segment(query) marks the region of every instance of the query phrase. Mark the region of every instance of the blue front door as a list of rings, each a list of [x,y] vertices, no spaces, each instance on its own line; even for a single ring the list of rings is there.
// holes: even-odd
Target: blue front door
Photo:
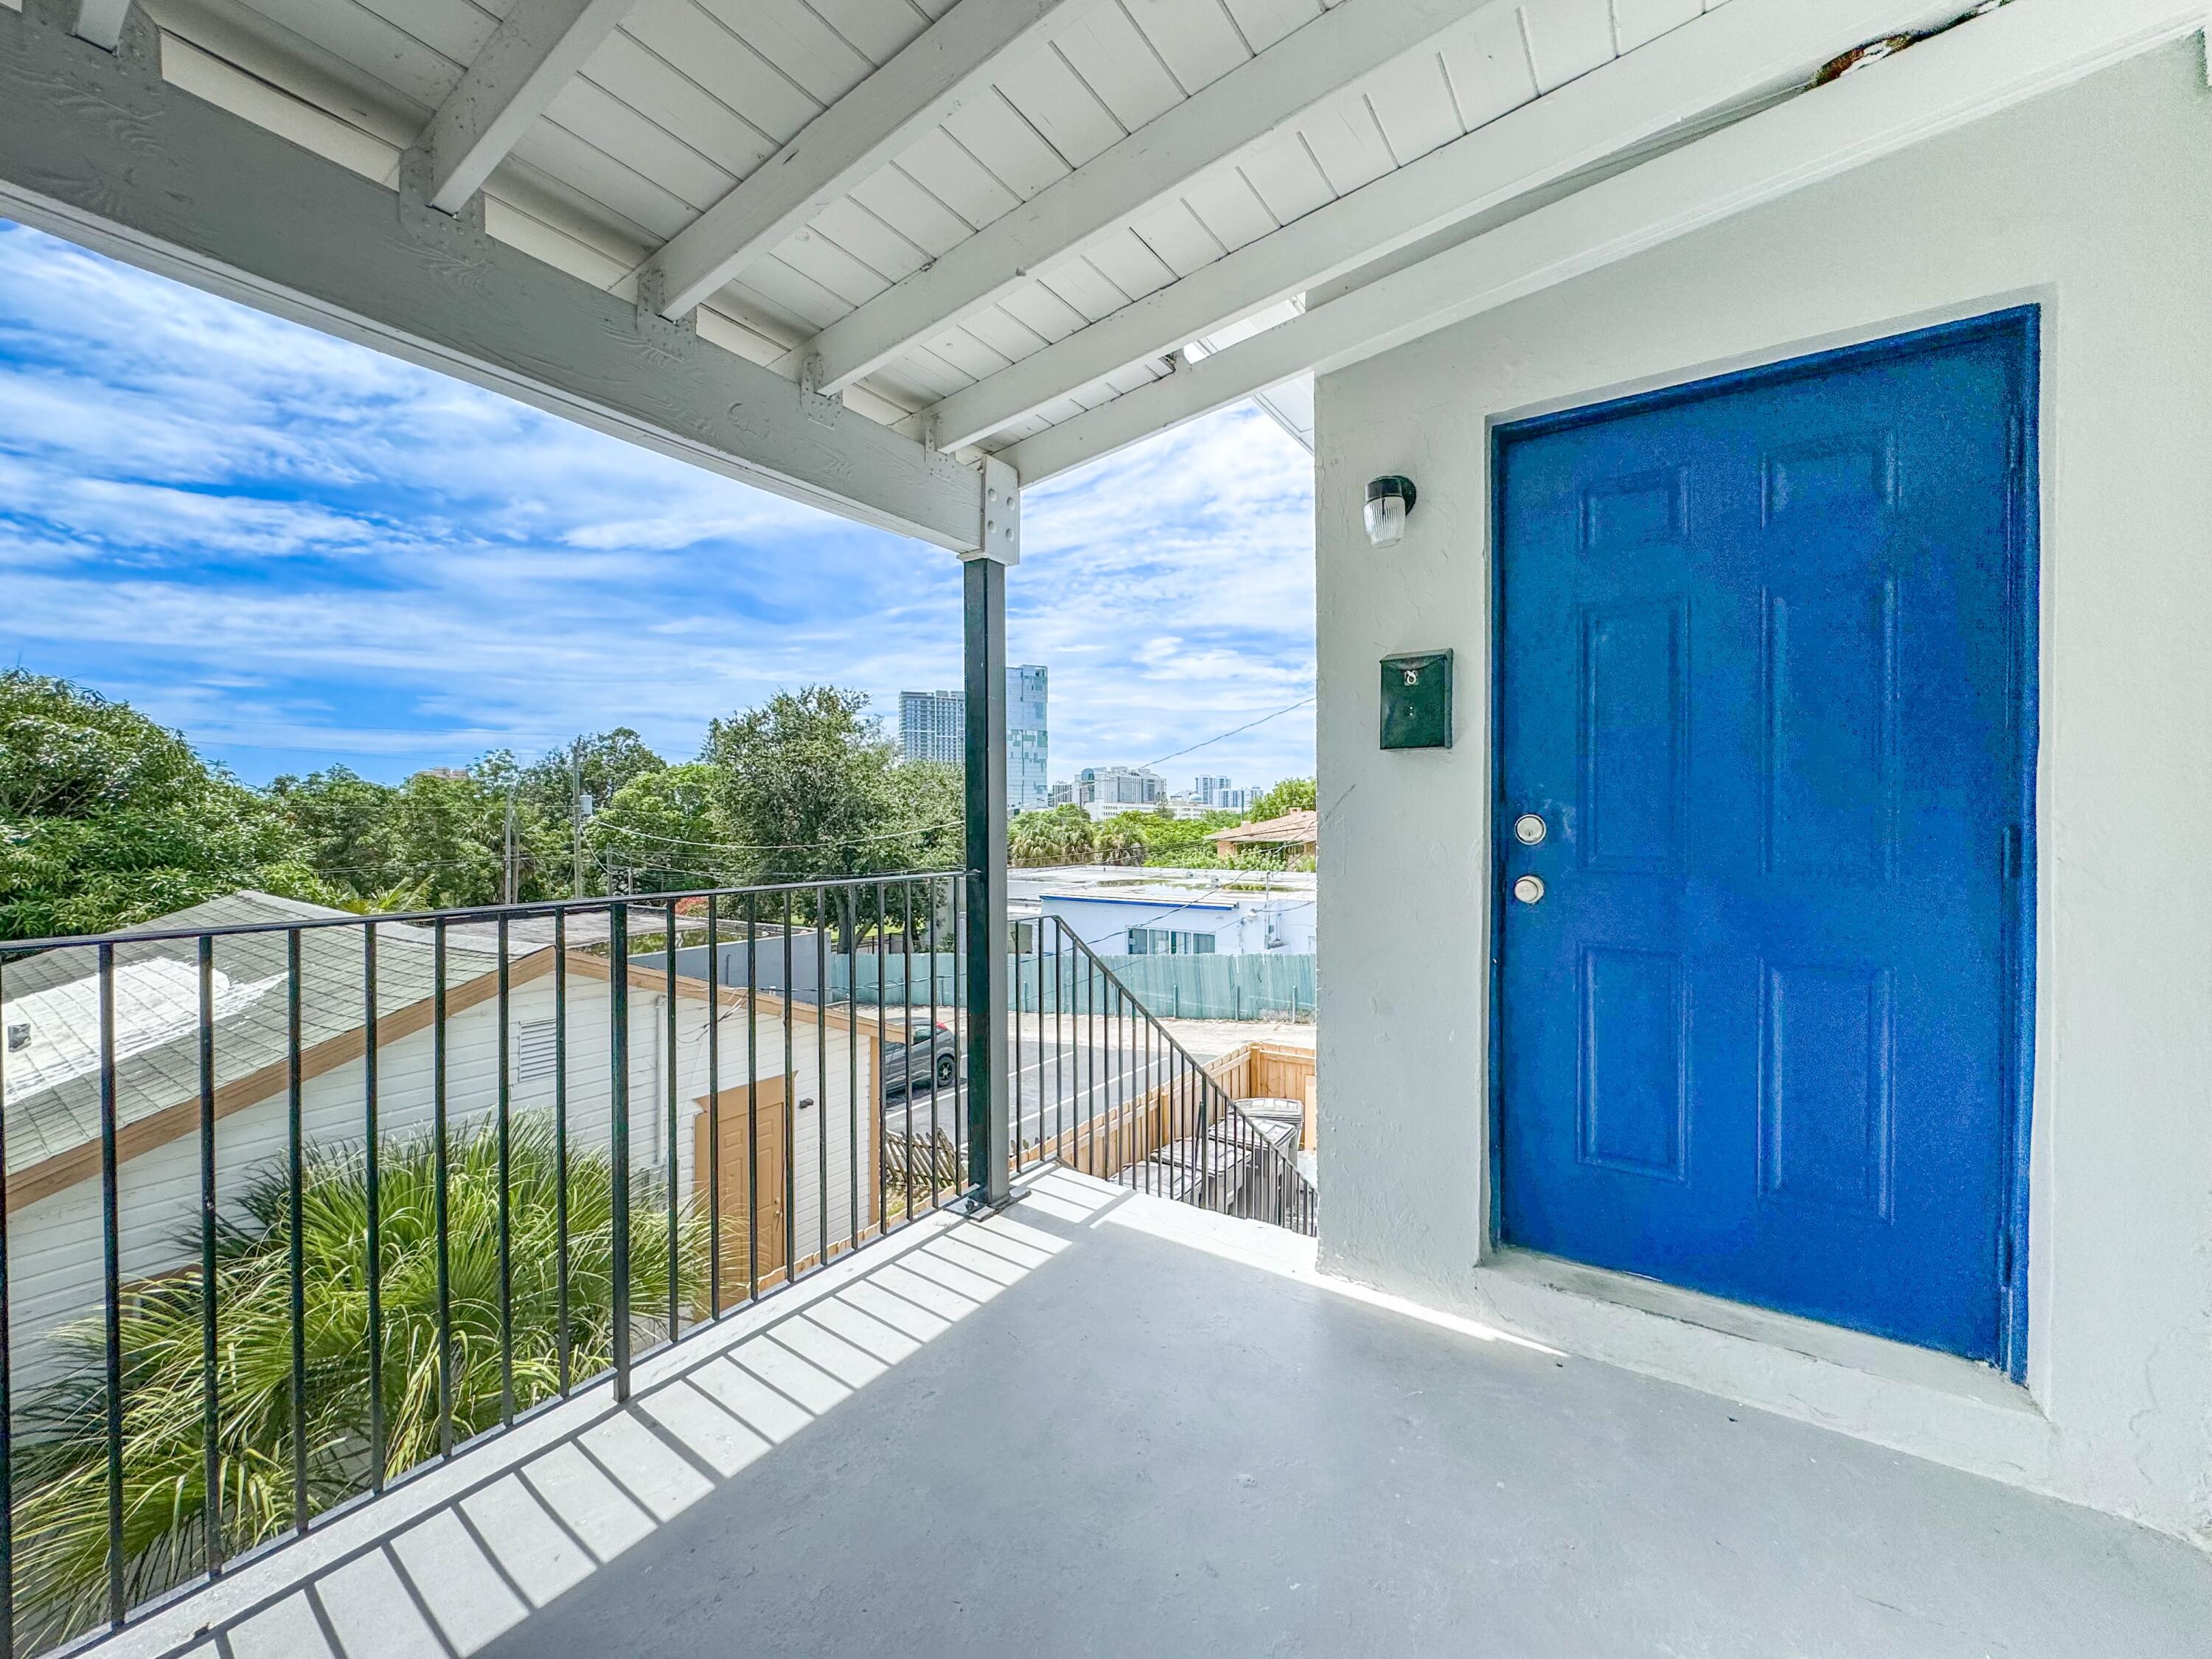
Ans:
[[[2031,313],[2015,313],[1501,430],[1498,438],[1500,1227],[1507,1242],[1995,1362],[2006,1355],[2019,913],[2025,876],[2022,768],[2032,741]]]

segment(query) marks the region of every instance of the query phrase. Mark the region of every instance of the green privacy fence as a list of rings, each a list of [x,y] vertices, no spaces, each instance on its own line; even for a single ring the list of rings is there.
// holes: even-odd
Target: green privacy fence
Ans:
[[[1099,958],[1154,1017],[1212,1019],[1311,1018],[1316,1008],[1316,958],[1310,954],[1109,956]],[[1091,980],[1080,973],[1073,957],[1009,957],[1010,1005],[1024,1012],[1081,1009]],[[948,1008],[965,994],[957,957],[949,953],[886,956],[883,964],[884,1001],[889,1006],[928,1006],[933,994],[939,1008]],[[877,1000],[878,962],[865,951],[850,962],[836,955],[830,961],[831,997],[869,1005]]]
[[[1254,953],[1233,955],[1165,955],[1107,957],[1102,960],[1155,1017],[1214,1019],[1311,1018],[1316,1008],[1316,958],[1312,954]]]

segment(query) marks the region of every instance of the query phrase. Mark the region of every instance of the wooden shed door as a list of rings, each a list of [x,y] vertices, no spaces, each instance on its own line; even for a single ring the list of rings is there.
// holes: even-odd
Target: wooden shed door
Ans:
[[[786,1187],[787,1172],[787,1079],[775,1076],[760,1079],[756,1086],[724,1089],[719,1096],[721,1278],[724,1304],[746,1297],[753,1272],[763,1285],[780,1279],[787,1262]],[[714,1121],[707,1097],[700,1097],[695,1124],[695,1188],[702,1204],[711,1198],[710,1133]],[[752,1220],[756,1170],[758,1212],[757,1253],[754,1254]],[[752,1146],[748,1147],[749,1116],[755,1127]]]

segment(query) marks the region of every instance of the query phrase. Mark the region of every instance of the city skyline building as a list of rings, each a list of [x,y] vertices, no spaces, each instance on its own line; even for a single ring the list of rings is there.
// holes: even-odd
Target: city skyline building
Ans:
[[[1049,798],[1048,677],[1044,665],[1024,665],[1007,669],[1008,810],[1016,812],[1045,807]],[[900,744],[902,759],[960,765],[965,763],[965,702],[963,690],[940,690],[929,691],[902,691],[900,703]]]

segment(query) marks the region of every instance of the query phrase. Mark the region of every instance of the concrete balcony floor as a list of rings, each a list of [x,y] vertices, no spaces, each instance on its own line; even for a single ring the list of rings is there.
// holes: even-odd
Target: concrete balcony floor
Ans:
[[[2212,1650],[2212,1563],[2182,1541],[1817,1429],[1453,1321],[1424,1318],[1314,1279],[1310,1243],[1054,1173],[1002,1218],[921,1225],[644,1367],[629,1410],[586,1395],[152,1616],[101,1654],[222,1654],[228,1659],[542,1659],[620,1655],[1491,1654],[1527,1659],[1553,1656],[2195,1656]]]

